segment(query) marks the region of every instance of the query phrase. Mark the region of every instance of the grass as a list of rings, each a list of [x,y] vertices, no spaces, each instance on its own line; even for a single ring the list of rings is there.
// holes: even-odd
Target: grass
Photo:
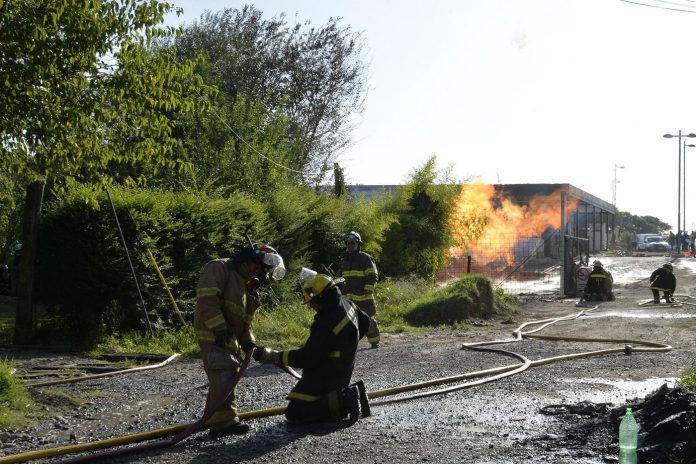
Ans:
[[[114,334],[107,337],[100,342],[89,354],[96,356],[108,353],[118,353],[122,352],[135,353],[144,353],[168,355],[175,353],[179,353],[185,356],[197,356],[199,348],[195,340],[194,331],[190,325],[182,329],[161,331],[154,338],[148,333],[132,331],[121,334]]]
[[[694,360],[691,366],[682,371],[676,383],[677,386],[688,387],[696,390],[696,360]],[[696,331],[696,318],[686,318],[673,323],[673,327],[681,328],[692,331]]]
[[[21,380],[14,377],[15,364],[10,360],[5,358],[0,360],[0,429],[4,430],[21,426],[29,423],[29,416],[32,412],[32,401],[25,383]]]

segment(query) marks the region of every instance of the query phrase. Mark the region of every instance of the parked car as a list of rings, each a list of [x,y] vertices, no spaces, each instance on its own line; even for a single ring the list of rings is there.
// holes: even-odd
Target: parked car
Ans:
[[[659,236],[651,236],[646,238],[646,251],[659,252],[669,252],[670,248],[669,244],[663,238]]]

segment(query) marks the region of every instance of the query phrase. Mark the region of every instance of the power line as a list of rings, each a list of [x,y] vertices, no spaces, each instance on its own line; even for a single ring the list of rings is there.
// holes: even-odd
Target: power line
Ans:
[[[696,10],[681,9],[664,6],[658,5],[653,5],[636,1],[626,0],[620,0],[620,1],[627,3],[656,8],[674,11],[686,12],[691,13],[696,13]],[[662,2],[676,5],[684,7],[689,7],[686,5],[680,4],[672,2],[669,2],[665,0],[654,0],[657,1],[662,1]]]

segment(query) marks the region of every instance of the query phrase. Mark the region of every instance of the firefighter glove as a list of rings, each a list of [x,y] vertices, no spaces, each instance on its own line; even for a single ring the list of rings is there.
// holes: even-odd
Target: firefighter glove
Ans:
[[[257,278],[251,278],[245,281],[245,288],[247,293],[251,296],[255,298],[258,298],[260,285],[261,281]]]
[[[266,347],[257,347],[252,357],[258,362],[264,364],[274,364],[280,362],[280,352]]]
[[[226,348],[231,345],[234,337],[232,333],[227,326],[228,325],[224,325],[212,331],[215,337],[214,341],[215,345],[221,348]]]
[[[249,350],[257,348],[257,345],[253,342],[251,342],[241,343],[241,347],[244,352],[248,352]]]

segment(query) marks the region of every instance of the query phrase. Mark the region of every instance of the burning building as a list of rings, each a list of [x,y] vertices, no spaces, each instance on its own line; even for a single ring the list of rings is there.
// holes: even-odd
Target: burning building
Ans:
[[[561,290],[569,294],[574,290],[576,264],[586,261],[588,256],[607,249],[619,236],[615,226],[615,207],[609,203],[569,184],[493,184],[471,183],[463,185],[456,202],[452,223],[456,245],[450,249],[451,260],[449,265],[439,273],[438,280],[445,281],[467,272],[484,274],[508,290],[518,291]],[[368,197],[382,190],[394,190],[397,186],[359,186],[348,187],[352,195],[364,194]]]

